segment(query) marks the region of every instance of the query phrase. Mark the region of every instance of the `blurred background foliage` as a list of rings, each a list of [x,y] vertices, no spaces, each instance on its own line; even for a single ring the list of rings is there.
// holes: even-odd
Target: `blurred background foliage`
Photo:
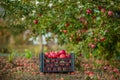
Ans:
[[[1,44],[0,42],[1,47],[5,46],[9,47],[9,44],[13,45],[14,43],[14,47],[10,47],[11,49],[16,48],[17,43],[18,44],[24,49],[25,44],[29,46],[30,48],[30,44],[34,45],[33,44],[32,42],[26,42],[28,41],[30,37],[37,37],[43,35],[44,35],[49,32],[51,32],[54,34],[51,38],[57,37],[58,41],[57,49],[65,49],[69,51],[70,52],[74,52],[78,57],[81,53],[84,57],[88,58],[92,56],[97,58],[110,59],[115,59],[120,58],[120,47],[120,1],[118,0],[101,0],[97,1],[93,0],[1,0],[0,3],[0,7],[5,10],[4,11],[4,15],[1,15],[0,22],[0,38]],[[23,36],[26,30],[30,30],[30,34],[28,34],[26,39],[23,39]],[[41,48],[40,45],[37,45],[37,48],[35,46],[34,49],[37,49],[37,53],[39,53]],[[112,11],[112,16],[109,16],[107,12]],[[94,48],[91,48],[89,44],[91,44],[95,46]],[[4,42],[6,43],[2,45],[3,41]],[[33,50],[33,47],[32,49],[29,50]],[[9,49],[8,51],[5,52],[9,52]],[[58,47],[61,46],[63,47]],[[55,48],[54,46],[53,49]]]

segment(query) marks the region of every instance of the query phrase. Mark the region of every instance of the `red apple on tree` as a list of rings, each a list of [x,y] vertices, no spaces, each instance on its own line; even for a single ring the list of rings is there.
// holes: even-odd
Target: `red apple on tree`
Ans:
[[[89,43],[88,46],[90,47],[92,44],[93,43]]]
[[[38,24],[38,20],[34,20],[34,22],[33,20],[34,24]]]
[[[63,31],[66,35],[67,31],[67,30],[63,30]]]
[[[100,39],[103,43],[105,41],[105,37],[101,37]]]
[[[97,45],[93,44],[92,43],[91,48],[95,48],[96,46]]]
[[[92,13],[91,9],[87,9],[86,12],[87,14],[91,14]]]
[[[106,10],[103,8],[101,10],[102,13],[105,13]]]
[[[103,8],[100,6],[98,6],[98,9],[101,10]]]
[[[113,11],[108,11],[108,15],[110,16],[113,16]]]
[[[96,38],[93,39],[95,40],[93,41],[98,42],[98,39]]]
[[[91,48],[95,48],[97,46],[95,44],[91,43],[89,43],[89,47]]]

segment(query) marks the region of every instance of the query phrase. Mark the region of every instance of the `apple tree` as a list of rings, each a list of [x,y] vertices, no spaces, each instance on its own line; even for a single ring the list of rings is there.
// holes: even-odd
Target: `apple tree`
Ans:
[[[49,32],[51,32],[57,35],[59,40],[59,44],[73,44],[67,48],[73,51],[78,55],[82,53],[85,57],[89,58],[91,55],[95,57],[101,58],[102,57],[108,59],[110,59],[114,57],[120,56],[119,45],[120,47],[120,10],[119,5],[120,1],[116,0],[101,0],[97,1],[91,0],[32,0],[1,0],[1,6],[6,10],[6,14],[4,18],[8,24],[6,28],[8,28],[11,32],[15,32],[12,30],[17,30],[15,31],[19,33],[27,29],[31,30],[33,34],[31,35],[34,36],[43,35]]]

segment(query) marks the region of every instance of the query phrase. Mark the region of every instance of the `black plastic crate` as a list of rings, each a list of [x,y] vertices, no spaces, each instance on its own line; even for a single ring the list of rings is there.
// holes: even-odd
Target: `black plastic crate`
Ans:
[[[44,55],[44,53],[41,53],[40,56],[40,71],[43,72],[73,72],[74,70],[74,62],[75,58],[73,53],[70,54],[71,57],[69,58],[46,58]]]

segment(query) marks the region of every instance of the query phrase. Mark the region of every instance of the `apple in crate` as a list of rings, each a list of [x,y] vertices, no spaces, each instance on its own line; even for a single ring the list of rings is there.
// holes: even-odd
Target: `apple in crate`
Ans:
[[[45,54],[45,57],[48,57],[49,53],[47,51]]]
[[[66,58],[71,58],[71,55],[70,54],[66,54]]]
[[[60,54],[59,58],[67,58],[65,54]]]
[[[55,51],[54,53],[56,56],[58,58],[60,54],[58,53],[60,52]]]
[[[63,71],[66,71],[68,69],[65,67],[63,67]]]
[[[50,64],[50,67],[54,67],[54,64]]]
[[[57,61],[55,59],[51,59],[52,64],[53,63]]]
[[[60,63],[60,66],[64,66],[65,64],[64,63]]]
[[[46,52],[45,55],[46,58],[71,58],[71,55],[69,54],[64,50],[59,50],[61,51],[56,52],[58,51],[54,51]]]
[[[68,63],[66,63],[66,66],[69,67],[71,65]]]
[[[54,68],[53,67],[53,71],[56,71],[58,69]]]
[[[46,68],[47,67],[51,66],[49,64],[45,64]]]
[[[68,60],[68,63],[71,63],[71,60]]]
[[[60,49],[59,54],[66,54],[66,51],[65,50],[61,50]]]
[[[63,69],[60,67],[58,67],[58,71],[61,71]]]
[[[56,58],[57,57],[53,51],[50,52],[51,58]]]
[[[59,58],[71,58],[71,55],[69,54],[64,50],[60,50],[59,53]]]
[[[48,67],[47,70],[49,71],[53,70],[52,69]]]

